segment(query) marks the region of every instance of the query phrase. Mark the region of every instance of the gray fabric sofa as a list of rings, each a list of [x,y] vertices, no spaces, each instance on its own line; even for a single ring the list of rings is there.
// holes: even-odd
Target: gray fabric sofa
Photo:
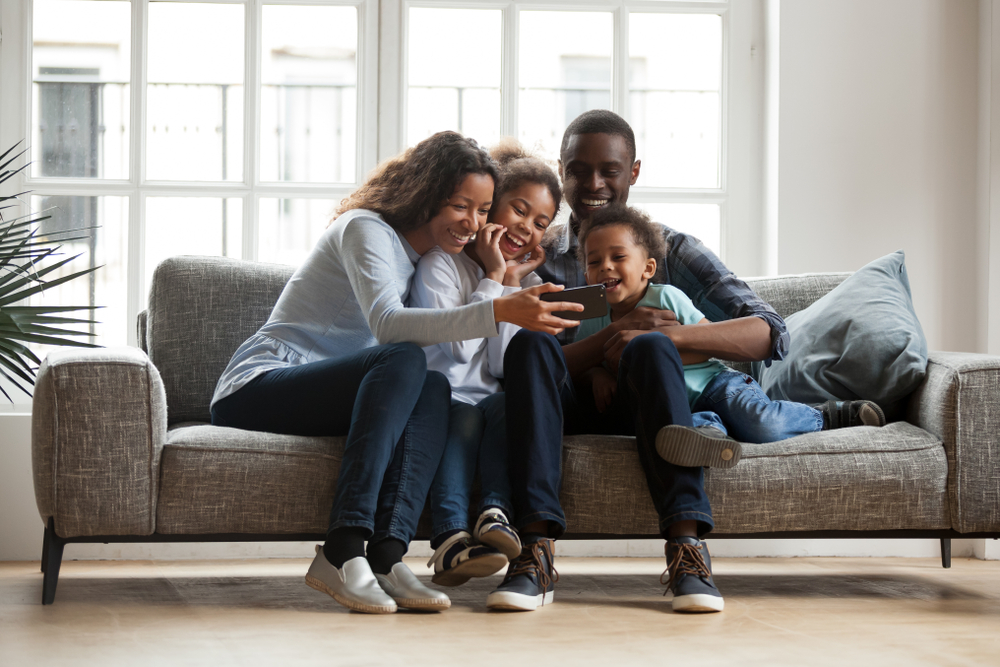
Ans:
[[[339,469],[343,438],[309,438],[249,432],[209,425],[209,404],[216,381],[235,349],[264,322],[293,269],[289,267],[208,257],[176,257],[161,264],[154,273],[147,310],[139,318],[140,349],[69,350],[50,353],[39,370],[34,398],[32,439],[34,484],[39,513],[45,525],[43,603],[53,601],[64,544],[72,542],[128,542],[323,539]],[[707,470],[707,485],[719,537],[936,537],[947,547],[949,537],[1000,536],[1000,357],[961,353],[933,352],[925,380],[909,399],[907,420],[880,428],[856,428],[806,435],[776,443],[744,446],[743,462],[731,470]],[[631,437],[579,436],[565,438],[563,497],[570,537],[656,537],[657,521]],[[805,307],[840,283],[848,274],[817,274],[749,280],[758,293],[784,317]]]

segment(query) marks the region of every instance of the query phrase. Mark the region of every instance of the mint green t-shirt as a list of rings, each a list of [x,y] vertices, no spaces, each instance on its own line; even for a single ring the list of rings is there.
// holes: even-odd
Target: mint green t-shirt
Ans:
[[[650,284],[644,296],[636,307],[648,307],[673,311],[682,325],[699,323],[705,317],[681,290],[671,285],[658,285]],[[693,406],[711,380],[721,372],[728,370],[726,365],[716,360],[710,360],[703,363],[684,365],[684,377],[690,406]],[[602,317],[583,320],[580,325],[576,340],[580,340],[601,330],[611,324],[610,307],[608,314]]]

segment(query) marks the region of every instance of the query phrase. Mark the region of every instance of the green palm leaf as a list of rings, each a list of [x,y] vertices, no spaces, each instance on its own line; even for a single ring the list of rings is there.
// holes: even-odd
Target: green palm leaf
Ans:
[[[82,315],[81,311],[95,311],[97,306],[45,306],[15,305],[37,294],[94,272],[101,267],[95,267],[48,279],[49,275],[78,258],[81,254],[65,257],[60,244],[91,238],[87,233],[95,227],[42,233],[38,225],[52,216],[34,213],[12,216],[4,214],[22,205],[22,198],[31,193],[26,191],[10,195],[0,195],[0,378],[30,397],[40,360],[28,345],[51,345],[93,348],[101,346],[79,339],[95,335],[69,327],[94,325],[99,322]],[[0,186],[24,171],[30,163],[14,166],[16,161],[26,154],[26,149],[16,150],[20,143],[0,154]],[[11,395],[0,385],[0,392],[11,402]],[[66,313],[79,313],[71,317]]]

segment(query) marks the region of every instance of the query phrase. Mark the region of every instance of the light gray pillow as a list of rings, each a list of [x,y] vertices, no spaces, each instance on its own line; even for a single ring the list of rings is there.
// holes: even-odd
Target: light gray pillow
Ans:
[[[852,275],[837,287],[805,309],[787,317],[786,322],[791,339],[790,353],[781,361],[761,369],[760,384],[771,399],[818,403],[833,399],[842,400],[868,399],[877,402],[890,420],[902,418],[903,401],[921,382],[927,367],[927,343],[914,310],[906,268],[904,252],[900,250],[873,261]]]

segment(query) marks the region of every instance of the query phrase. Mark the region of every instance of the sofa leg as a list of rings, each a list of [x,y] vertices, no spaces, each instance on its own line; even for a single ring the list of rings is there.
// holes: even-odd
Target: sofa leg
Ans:
[[[941,546],[941,559],[943,568],[951,568],[951,538],[943,538],[940,540]]]
[[[43,584],[42,605],[53,604],[65,542],[55,534],[54,521],[51,517],[46,528],[44,541],[43,568],[44,573]]]

